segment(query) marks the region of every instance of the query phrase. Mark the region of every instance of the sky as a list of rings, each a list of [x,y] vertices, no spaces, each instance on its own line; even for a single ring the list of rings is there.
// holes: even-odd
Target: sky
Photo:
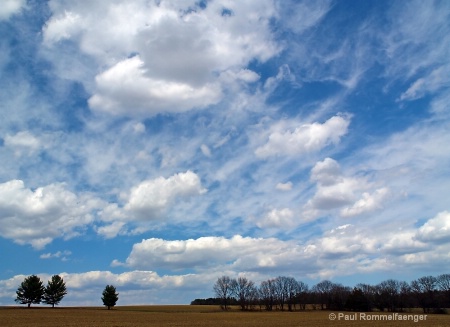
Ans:
[[[60,305],[101,305],[101,292],[108,283],[114,285],[120,294],[118,304],[187,304],[194,299],[214,296],[212,286],[219,276],[245,276],[256,283],[279,276],[291,276],[312,286],[324,279],[350,286],[360,283],[376,284],[390,278],[409,281],[425,276],[450,273],[450,1],[363,1],[225,0],[221,1],[163,0],[1,0],[0,23],[0,305],[14,305],[15,292],[25,277],[35,273],[45,282],[58,273],[67,283],[68,293]]]

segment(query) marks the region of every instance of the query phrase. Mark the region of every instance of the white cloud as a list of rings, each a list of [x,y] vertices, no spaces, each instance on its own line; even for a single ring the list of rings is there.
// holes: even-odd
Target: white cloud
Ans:
[[[307,2],[285,1],[278,3],[279,6],[281,6],[282,12],[284,18],[282,22],[286,27],[296,33],[301,33],[318,23],[327,13],[330,10],[332,3],[330,0],[320,0],[322,1]]]
[[[380,250],[385,253],[391,255],[398,256],[403,255],[407,255],[431,249],[426,243],[420,241],[415,237],[418,231],[410,230],[406,229],[397,231],[388,237],[385,242],[381,245]]]
[[[167,178],[161,177],[142,181],[127,192],[121,192],[120,197],[124,202],[123,206],[118,203],[112,203],[106,204],[99,210],[98,215],[99,220],[105,224],[101,225],[97,224],[94,229],[98,234],[107,239],[113,238],[119,235],[136,235],[141,234],[147,231],[160,221],[169,213],[173,214],[177,207],[182,207],[189,208],[190,199],[196,196],[206,193],[206,189],[202,187],[200,177],[191,171],[186,171],[188,172],[175,174]]]
[[[126,261],[127,266],[138,268],[143,268],[147,267],[181,269],[196,268],[198,270],[214,267],[214,269],[228,263],[235,269],[257,269],[262,267],[275,266],[277,262],[289,254],[285,251],[294,252],[298,249],[294,246],[289,250],[291,242],[282,241],[272,238],[268,239],[245,237],[237,235],[229,239],[222,237],[203,237],[196,239],[168,241],[154,238],[144,240],[140,243],[135,244],[131,252]]]
[[[383,187],[373,190],[375,183],[369,183],[364,176],[351,177],[343,175],[340,165],[333,159],[327,158],[322,161],[317,162],[311,170],[311,181],[317,182],[315,195],[304,205],[304,216],[306,220],[314,219],[322,212],[342,208],[340,212],[340,217],[353,217],[379,210],[383,208],[383,203],[386,201],[389,191],[387,187]]]
[[[67,256],[69,256],[73,253],[71,251],[67,251],[67,250],[65,251],[58,251],[55,253],[45,253],[40,255],[40,258],[43,259],[61,258],[62,261],[68,261]]]
[[[6,20],[11,16],[20,12],[20,11],[26,4],[26,0],[2,0],[2,2],[0,8],[0,21],[2,20]]]
[[[44,43],[55,43],[65,39],[71,38],[77,34],[82,26],[83,22],[81,21],[82,19],[79,14],[74,13],[70,11],[64,11],[60,17],[54,17],[48,22],[44,28]]]
[[[33,190],[26,188],[22,180],[14,180],[0,184],[0,236],[11,239],[20,244],[30,244],[35,248],[39,249],[43,248],[55,238],[62,237],[69,238],[77,235],[93,222],[94,218],[92,213],[100,204],[97,200],[85,195],[78,196],[65,189],[65,184],[52,184]]]
[[[434,252],[433,247],[435,240],[419,241],[416,236],[420,231],[420,227],[408,226],[401,230],[388,230],[383,226],[377,226],[373,228],[359,227],[347,224],[330,229],[320,236],[302,244],[292,240],[285,241],[274,238],[255,238],[236,235],[230,238],[220,237],[201,237],[197,239],[179,240],[167,240],[156,238],[146,239],[139,243],[135,244],[124,264],[115,259],[112,264],[141,269],[172,269],[182,271],[187,268],[201,274],[209,271],[254,272],[262,273],[271,271],[298,274],[315,278],[322,275],[341,276],[363,272],[372,272],[381,271],[388,267],[404,268],[407,260],[411,260],[412,256],[424,254],[431,256],[425,259],[422,265],[427,265],[433,262],[432,256]],[[424,226],[435,224],[432,218]],[[387,262],[384,266],[376,265],[381,261]],[[353,267],[352,272],[348,271],[349,264]],[[331,271],[329,266],[337,268]],[[448,258],[443,261],[448,262]]]
[[[400,101],[407,100],[411,101],[420,98],[429,93],[433,93],[445,87],[450,87],[450,65],[446,65],[435,69],[430,73],[426,76],[418,79],[400,96]]]
[[[221,81],[223,81],[229,83],[233,83],[236,81],[240,81],[238,80],[248,83],[252,83],[257,81],[261,78],[260,77],[257,73],[248,69],[242,69],[238,71],[234,71],[230,69],[222,73],[220,77]]]
[[[450,28],[447,3],[437,2],[424,2],[415,0],[409,3],[408,8],[398,3],[392,6],[388,16],[387,31],[380,30],[378,33],[385,33],[379,36],[383,41],[387,56],[386,61],[386,68],[388,76],[400,79],[408,79],[414,76],[418,72],[425,71],[429,71],[435,68],[437,63],[444,63],[448,62],[448,54],[449,30]],[[409,94],[404,94],[405,100],[409,97],[414,97],[416,92],[413,88]],[[428,80],[422,85],[424,86],[428,84]],[[418,88],[423,86],[417,85]]]
[[[289,229],[297,225],[299,221],[296,221],[294,213],[291,209],[287,208],[281,209],[274,209],[270,211],[261,219],[256,221],[256,225],[260,228],[276,228]]]
[[[28,131],[23,131],[13,135],[9,135],[9,134],[5,136],[4,141],[6,146],[12,148],[17,156],[21,155],[24,152],[31,154],[35,152],[42,147],[40,140]]]
[[[256,149],[255,153],[258,157],[265,158],[278,155],[298,155],[306,153],[315,152],[319,151],[327,146],[331,144],[338,144],[342,136],[347,135],[347,129],[350,123],[349,116],[334,116],[322,124],[318,123],[304,124],[292,130],[285,130],[283,124],[278,124],[273,126],[266,144]]]
[[[135,124],[134,123],[133,128],[134,132],[138,134],[144,133],[146,130],[146,128],[144,124],[140,122],[139,122]]]
[[[205,156],[210,158],[212,155],[210,148],[207,145],[203,144],[202,144],[200,148],[202,152]]]
[[[279,183],[276,185],[276,189],[279,190],[284,191],[288,191],[292,190],[293,185],[292,182],[288,181],[290,182],[284,183]]]
[[[96,232],[100,235],[107,239],[113,238],[120,234],[122,232],[124,232],[125,223],[126,222],[116,221],[112,223],[111,224],[99,227],[96,228]]]
[[[194,108],[201,108],[215,103],[221,98],[221,90],[217,84],[207,83],[197,86],[177,81],[154,79],[145,75],[144,62],[137,56],[120,62],[111,68],[96,77],[97,92],[89,100],[90,107],[95,110],[104,111],[115,115],[136,116],[146,117],[155,115],[161,112],[182,112]]]
[[[448,242],[450,239],[450,212],[446,211],[441,212],[433,218],[429,220],[422,226],[421,226],[417,232],[416,238],[421,241],[425,242],[440,243]]]
[[[326,158],[321,162],[317,162],[311,171],[311,180],[319,183],[322,185],[332,185],[342,181],[341,171],[340,166],[337,161],[331,158]]]
[[[172,205],[175,199],[188,199],[193,196],[205,193],[207,191],[201,185],[200,178],[194,172],[188,171],[185,173],[178,173],[166,179],[162,177],[152,180],[143,181],[137,186],[131,189],[127,202],[124,209],[140,220],[150,220],[155,219],[171,205]]]
[[[260,77],[245,67],[253,60],[266,61],[281,51],[273,39],[269,20],[277,15],[272,1],[230,1],[227,6],[234,14],[230,16],[222,16],[223,3],[210,2],[203,10],[194,2],[172,2],[164,1],[157,3],[140,0],[126,1],[122,0],[114,2],[102,1],[86,4],[50,1],[52,15],[43,30],[44,43],[47,48],[65,47],[59,40],[67,40],[76,44],[82,54],[94,57],[101,70],[93,82],[92,77],[74,72],[72,78],[80,78],[92,95],[89,101],[91,108],[118,115],[149,117],[162,112],[180,112],[213,104],[221,100],[225,83],[252,83]],[[64,63],[58,64],[61,59],[48,52],[57,67],[61,67],[61,76],[67,76]],[[79,56],[76,52],[72,57]]]
[[[313,209],[320,210],[328,210],[338,208],[352,202],[355,196],[355,191],[362,187],[361,182],[355,179],[344,177],[341,173],[339,164],[334,160],[330,158],[326,158],[323,162],[317,162],[311,171],[311,180],[317,182],[317,189],[315,194],[313,197],[305,206],[306,211]]]
[[[364,192],[361,199],[356,202],[351,206],[341,210],[341,216],[348,217],[357,216],[367,212],[371,212],[383,208],[382,204],[386,199],[389,194],[388,188],[381,188],[372,193]]]

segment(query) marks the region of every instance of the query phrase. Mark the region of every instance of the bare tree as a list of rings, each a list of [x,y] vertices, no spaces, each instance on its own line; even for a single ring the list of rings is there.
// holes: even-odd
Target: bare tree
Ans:
[[[321,306],[321,309],[324,310],[325,308],[329,309],[331,301],[331,293],[333,285],[332,281],[326,280],[325,280],[320,282],[313,287],[313,291],[316,293]]]
[[[351,289],[348,287],[344,286],[341,284],[333,284],[331,290],[331,298],[329,306],[327,304],[327,309],[340,310],[344,310],[348,298],[351,293]]]
[[[222,276],[217,280],[213,287],[216,297],[221,299],[221,308],[224,310],[228,310],[229,297],[230,298],[231,297],[232,285],[232,280],[230,277],[226,276]]]
[[[351,292],[347,298],[347,300],[345,306],[347,310],[363,312],[366,311],[370,311],[368,303],[369,303],[367,298],[366,296],[361,289],[355,287]]]
[[[292,311],[295,310],[295,306],[297,298],[297,294],[299,293],[299,285],[297,281],[292,277],[286,277],[286,282],[285,280],[286,286],[286,293],[287,297],[288,311]]]
[[[284,310],[284,305],[286,304],[288,297],[288,277],[280,276],[275,279],[275,296],[276,302],[279,306],[282,311]]]
[[[255,293],[256,293],[256,289],[253,282],[244,277],[240,277],[236,280],[231,280],[231,294],[235,296],[238,301],[240,306],[241,306],[241,310],[247,310]]]
[[[400,283],[396,280],[390,279],[380,283],[378,286],[379,292],[379,296],[381,297],[380,301],[384,310],[385,306],[391,312],[396,310],[398,304],[398,300],[400,289]]]
[[[450,303],[450,274],[442,274],[437,277],[437,286],[442,293],[445,298],[442,307],[447,307]]]
[[[296,297],[297,297],[297,301],[299,304],[301,309],[304,310],[306,309],[306,305],[308,300],[308,296],[309,288],[307,284],[301,281],[298,281],[298,291]]]
[[[407,282],[403,281],[399,283],[399,300],[398,304],[399,308],[400,311],[404,311],[405,308],[407,308],[411,307],[411,289],[410,285]]]
[[[266,310],[268,311],[272,311],[275,299],[275,281],[272,279],[266,281],[262,281],[258,290],[260,300],[264,305]]]
[[[435,294],[437,282],[437,278],[432,276],[425,276],[411,282],[411,289],[415,294],[418,300],[419,304],[422,308],[425,313],[429,313],[431,308],[436,308],[437,304],[435,300]]]
[[[363,293],[367,300],[367,304],[369,311],[372,311],[374,304],[375,301],[376,287],[372,285],[363,283],[360,283],[356,285],[356,288],[360,289]]]

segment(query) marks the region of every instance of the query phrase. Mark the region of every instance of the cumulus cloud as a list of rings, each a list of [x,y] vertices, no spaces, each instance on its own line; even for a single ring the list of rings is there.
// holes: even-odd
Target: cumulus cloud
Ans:
[[[3,0],[1,5],[0,8],[0,21],[2,20],[6,20],[11,16],[20,12],[20,11],[26,4],[26,0]]]
[[[97,92],[89,100],[90,107],[95,110],[104,111],[115,115],[136,116],[152,116],[160,112],[182,112],[194,108],[201,108],[215,103],[221,98],[221,91],[217,84],[208,83],[197,86],[177,81],[164,80],[160,80],[145,76],[144,62],[137,56],[120,62],[111,68],[96,77]]]
[[[326,158],[321,162],[317,162],[311,171],[311,180],[319,183],[322,185],[332,185],[342,181],[341,170],[340,166],[338,162],[331,158]]]
[[[373,190],[374,186],[366,180],[363,176],[353,177],[344,175],[338,162],[331,158],[327,158],[322,161],[317,162],[311,170],[311,181],[316,182],[316,191],[313,197],[304,205],[304,213],[305,219],[312,219],[318,216],[322,211],[342,208],[340,212],[340,217],[352,217],[375,211],[383,208],[383,203],[386,201],[389,191],[387,187],[378,188]]]
[[[120,235],[134,235],[141,234],[151,228],[152,224],[162,220],[168,212],[178,205],[187,204],[191,198],[203,194],[208,191],[201,184],[200,176],[190,171],[186,171],[188,172],[175,174],[167,178],[161,177],[142,181],[127,192],[121,192],[121,198],[125,204],[113,203],[105,204],[98,212],[99,222],[94,228],[97,233],[106,239],[110,239]]]
[[[281,240],[274,238],[255,238],[236,235],[230,238],[220,237],[201,237],[197,239],[179,240],[167,240],[156,238],[146,239],[139,243],[135,243],[125,263],[115,260],[111,263],[115,266],[124,266],[141,269],[172,269],[181,271],[187,269],[200,273],[212,271],[257,272],[261,273],[276,270],[318,277],[324,274],[339,275],[348,275],[348,264],[352,264],[355,272],[373,272],[383,270],[387,266],[377,266],[381,257],[391,267],[402,267],[411,256],[430,252],[435,240],[420,241],[416,239],[420,228],[410,226],[401,230],[389,231],[383,230],[383,226],[377,227],[378,233],[371,229],[359,227],[349,224],[338,226],[327,231],[319,237],[302,244],[292,240]],[[337,268],[333,273],[328,269],[330,265]],[[431,219],[424,226],[436,223]],[[425,262],[432,262],[431,257]]]
[[[421,226],[417,232],[416,238],[421,241],[428,242],[439,243],[448,242],[450,239],[450,213],[447,211],[443,211],[438,214],[433,218],[429,220],[422,226]]]
[[[266,144],[257,148],[255,153],[258,157],[263,158],[279,155],[300,155],[306,153],[316,152],[321,150],[331,144],[338,144],[340,140],[347,132],[348,127],[351,119],[347,116],[335,116],[322,123],[317,123],[304,124],[292,130],[286,130],[282,124],[278,124],[273,127]]]
[[[99,201],[84,195],[78,196],[66,189],[64,184],[52,184],[33,190],[26,188],[22,180],[14,180],[0,184],[0,236],[11,239],[20,244],[30,244],[37,249],[43,248],[55,238],[61,237],[70,238],[79,234],[94,220],[93,211],[100,205]]]
[[[96,228],[96,232],[100,235],[104,237],[105,239],[109,239],[113,238],[122,233],[125,233],[125,222],[120,221],[116,221],[112,223],[107,225],[101,226]]]
[[[306,206],[321,210],[328,210],[340,207],[346,204],[350,204],[354,198],[354,191],[361,186],[358,180],[350,178],[345,178],[341,173],[339,164],[334,160],[330,158],[326,158],[323,162],[317,162],[311,171],[311,180],[316,181],[317,183],[317,189],[314,196],[307,204]]]
[[[270,19],[276,16],[276,9],[271,1],[232,1],[226,4],[232,15],[223,15],[223,4],[209,1],[205,8],[194,2],[175,2],[163,1],[156,3],[138,0],[120,2],[98,1],[89,5],[70,2],[61,3],[54,1],[48,2],[53,14],[43,30],[44,43],[47,48],[65,47],[61,40],[70,41],[76,45],[81,53],[96,58],[102,70],[93,81],[85,75],[81,80],[93,94],[88,103],[92,109],[118,115],[149,117],[162,112],[181,112],[195,108],[201,108],[218,102],[223,97],[223,85],[235,82],[252,83],[260,77],[245,67],[253,60],[266,61],[280,51],[273,38],[270,26]],[[52,57],[53,61],[58,62],[59,58]],[[80,74],[74,74],[74,78],[79,78]]]
[[[197,174],[189,171],[185,173],[178,173],[168,178],[160,177],[156,179],[143,181],[137,186],[132,188],[128,196],[128,200],[124,208],[128,212],[137,218],[143,220],[151,220],[156,218],[171,205],[172,205],[175,199],[188,199],[193,196],[202,194],[207,191],[202,187],[200,179]]]
[[[364,192],[361,199],[355,202],[352,206],[342,209],[341,216],[346,217],[350,217],[360,215],[367,212],[371,212],[382,208],[382,204],[387,197],[389,193],[387,188],[381,188],[372,193]]]
[[[126,261],[126,265],[135,268],[143,268],[147,267],[181,269],[195,268],[198,270],[220,266],[228,263],[236,269],[255,269],[275,266],[289,255],[299,249],[290,242],[278,240],[274,238],[265,239],[259,238],[243,237],[238,234],[229,239],[222,237],[203,237],[196,239],[170,241],[154,238],[144,240],[140,243],[135,244],[131,252]]]

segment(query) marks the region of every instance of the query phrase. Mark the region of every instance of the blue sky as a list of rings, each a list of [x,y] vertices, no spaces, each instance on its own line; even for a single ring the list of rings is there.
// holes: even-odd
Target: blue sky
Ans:
[[[450,272],[450,211],[448,195],[450,188],[450,3],[446,1],[152,1],[148,0],[56,1],[6,0],[0,8],[0,249],[0,305],[12,305],[18,284],[29,274],[38,274],[45,282],[53,273],[62,275],[69,289],[63,305],[100,305],[100,293],[106,284],[115,284],[120,294],[119,304],[189,303],[193,299],[213,296],[212,285],[220,275],[245,276],[257,282],[284,274],[312,285],[326,278],[350,286],[360,282],[375,284],[389,277],[408,281],[426,275]]]

